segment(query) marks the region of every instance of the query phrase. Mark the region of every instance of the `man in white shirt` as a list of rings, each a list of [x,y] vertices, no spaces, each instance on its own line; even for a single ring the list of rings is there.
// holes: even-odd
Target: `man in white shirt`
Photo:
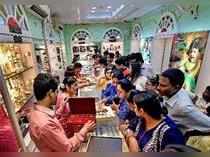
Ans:
[[[161,74],[159,82],[158,90],[160,94],[160,95],[164,96],[164,104],[165,106],[168,110],[168,114],[176,123],[183,133],[185,133],[188,131],[197,130],[203,132],[210,132],[210,118],[201,112],[199,110],[193,103],[188,93],[188,92],[183,89],[182,88],[185,79],[184,74],[181,70],[177,69],[168,69]]]

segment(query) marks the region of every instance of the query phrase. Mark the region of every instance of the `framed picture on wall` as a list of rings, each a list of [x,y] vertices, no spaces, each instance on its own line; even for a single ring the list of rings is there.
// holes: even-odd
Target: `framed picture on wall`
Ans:
[[[184,88],[189,91],[193,93],[195,92],[197,81],[202,63],[207,43],[208,37],[208,32],[192,32],[194,33],[177,34],[174,36],[171,54],[169,67],[174,68],[178,68],[183,71],[185,75],[185,79]]]

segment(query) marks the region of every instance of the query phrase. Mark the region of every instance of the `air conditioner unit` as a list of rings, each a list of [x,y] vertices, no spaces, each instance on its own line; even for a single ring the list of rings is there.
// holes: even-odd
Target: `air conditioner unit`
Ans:
[[[44,18],[48,17],[48,13],[42,9],[39,5],[30,5],[29,7],[31,11],[32,11],[38,15],[42,18]]]

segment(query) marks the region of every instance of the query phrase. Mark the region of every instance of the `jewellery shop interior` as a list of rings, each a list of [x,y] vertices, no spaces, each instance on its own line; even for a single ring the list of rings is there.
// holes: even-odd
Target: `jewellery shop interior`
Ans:
[[[210,152],[210,77],[209,73],[210,53],[210,0],[204,0],[104,0],[45,0],[45,4],[30,4],[26,1],[19,4],[6,1],[0,2],[0,152],[133,152]]]

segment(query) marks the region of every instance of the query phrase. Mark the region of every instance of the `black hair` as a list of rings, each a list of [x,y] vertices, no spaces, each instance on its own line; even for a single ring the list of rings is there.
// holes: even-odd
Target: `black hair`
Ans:
[[[96,54],[93,54],[92,57],[92,59],[95,59],[96,58]]]
[[[74,69],[73,65],[69,65],[68,67],[67,65],[66,71],[64,73],[64,77],[70,77],[75,75],[74,70]]]
[[[42,73],[38,74],[34,81],[33,87],[34,93],[35,96],[38,101],[42,100],[46,97],[48,92],[49,92],[51,89],[53,93],[54,92],[56,91],[58,87],[58,83],[56,79],[51,75],[46,73]]]
[[[118,84],[119,85],[120,85],[122,89],[128,93],[129,92],[133,89],[135,89],[135,87],[132,83],[132,82],[127,79],[123,79],[119,81]]]
[[[159,75],[157,74],[148,79],[150,83],[154,86],[157,86],[159,83]]]
[[[95,54],[91,57],[94,59],[99,58],[101,58],[101,55],[99,54]]]
[[[67,86],[71,86],[73,84],[77,81],[74,77],[66,77],[68,78],[64,78],[63,83],[66,87],[67,84]]]
[[[144,59],[143,58],[142,53],[136,53],[136,62],[138,62],[142,64],[144,63]]]
[[[210,94],[210,86],[207,86],[206,89]]]
[[[111,70],[113,71],[117,69],[115,65],[114,64],[110,64],[106,67],[109,68],[113,69]]]
[[[134,97],[134,101],[137,106],[138,110],[142,108],[145,112],[153,118],[157,120],[161,119],[162,111],[160,100],[158,95],[155,93],[151,91],[145,91],[135,96]]]
[[[210,117],[210,107],[209,105],[206,109],[207,113],[207,116]]]
[[[119,104],[121,99],[120,98],[119,96],[115,96],[113,100],[113,101],[117,106]]]
[[[103,55],[106,57],[108,55],[109,51],[107,50],[103,52]]]
[[[74,64],[73,69],[82,68],[82,64],[77,62],[77,63]]]
[[[124,75],[123,75],[122,71],[118,70],[119,69],[114,69],[112,72],[112,78],[118,78],[116,79],[120,80],[124,79]]]
[[[115,53],[115,57],[118,58],[121,56],[119,51],[116,51]]]
[[[65,79],[64,77],[63,84],[64,86],[61,90],[64,92],[68,91],[67,90],[66,86],[70,87],[75,83],[78,81],[73,77],[66,77]]]
[[[118,58],[115,62],[115,64],[120,65],[128,66],[129,65],[128,60],[129,59],[125,56],[122,56]]]
[[[113,59],[114,59],[115,55],[114,53],[108,53],[108,56]]]
[[[58,75],[52,75],[55,80],[56,78],[56,80],[58,83],[59,85],[60,81],[60,76]]]
[[[135,89],[134,91],[134,89],[130,91],[128,95],[127,100],[128,102],[134,104],[134,96],[135,96],[141,93],[140,91]]]
[[[111,66],[107,66],[104,71],[104,74],[106,74],[108,70],[109,72],[111,69],[111,73],[113,71],[113,67]]]
[[[140,63],[140,64],[144,63],[144,61],[141,53],[133,53],[129,55],[128,54],[128,58],[129,62],[133,60],[134,60],[135,63]]]
[[[175,87],[175,86],[179,86],[179,88],[182,88],[183,85],[185,80],[185,76],[183,72],[181,70],[173,68],[169,69],[165,71],[161,74],[161,76],[168,78],[171,84]]]
[[[120,52],[118,51],[115,52],[116,55],[120,55]]]
[[[131,66],[131,81],[134,82],[136,81],[141,74],[141,64],[139,63],[132,63]]]
[[[74,55],[74,57],[72,61],[72,63],[75,63],[79,61],[80,57],[80,55]]]
[[[100,57],[99,64],[101,64],[105,66],[109,65],[107,63],[107,59],[104,57],[102,57],[101,59]]]

